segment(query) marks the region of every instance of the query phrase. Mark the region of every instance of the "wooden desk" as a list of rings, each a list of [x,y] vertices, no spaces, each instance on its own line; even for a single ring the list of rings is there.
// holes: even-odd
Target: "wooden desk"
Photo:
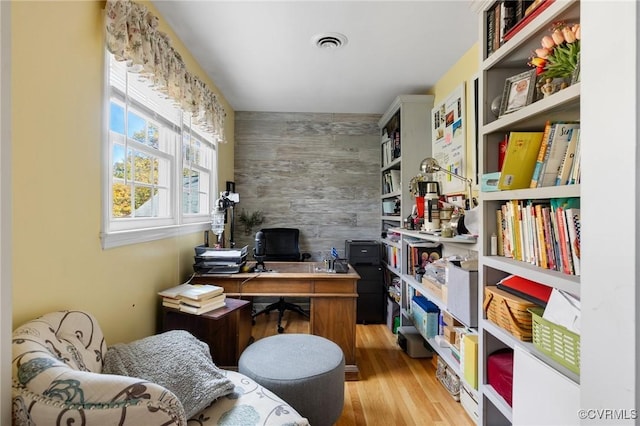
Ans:
[[[307,262],[265,262],[269,272],[251,273],[196,275],[191,282],[195,284],[213,284],[224,287],[227,297],[281,296],[288,297],[310,297],[310,333],[324,337],[336,343],[342,348],[345,358],[345,374],[347,380],[358,380],[358,369],[356,363],[356,322],[357,282],[360,277],[350,265],[348,273],[325,273],[323,263]]]
[[[213,361],[219,367],[232,369],[238,365],[238,360],[243,350],[247,347],[251,340],[251,306],[249,301],[226,298],[226,306],[200,315],[195,315],[166,307],[162,307],[161,327],[163,332],[171,330],[184,330],[188,331],[201,340],[208,344]]]

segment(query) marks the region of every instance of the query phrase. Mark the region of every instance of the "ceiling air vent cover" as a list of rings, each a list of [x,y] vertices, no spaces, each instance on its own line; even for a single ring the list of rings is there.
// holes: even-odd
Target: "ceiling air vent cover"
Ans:
[[[312,40],[313,44],[320,48],[327,49],[333,49],[338,48],[344,46],[347,42],[347,38],[345,35],[338,33],[325,33],[314,36]]]

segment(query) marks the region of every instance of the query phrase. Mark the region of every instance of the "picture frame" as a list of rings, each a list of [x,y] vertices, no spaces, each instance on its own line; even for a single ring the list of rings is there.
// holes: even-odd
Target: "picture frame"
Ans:
[[[532,103],[534,97],[536,86],[536,70],[532,69],[507,78],[505,82],[499,116],[501,116],[518,110]]]

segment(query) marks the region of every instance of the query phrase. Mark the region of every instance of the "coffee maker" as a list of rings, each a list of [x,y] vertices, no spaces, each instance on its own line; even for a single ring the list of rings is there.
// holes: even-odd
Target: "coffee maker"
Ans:
[[[440,191],[439,182],[434,181],[419,182],[419,191],[424,197],[424,218],[423,229],[426,231],[434,231],[440,229],[440,212],[439,207]]]

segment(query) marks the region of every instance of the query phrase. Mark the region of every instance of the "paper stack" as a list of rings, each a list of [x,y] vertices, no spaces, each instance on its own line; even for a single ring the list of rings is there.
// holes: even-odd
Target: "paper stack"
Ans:
[[[162,297],[162,305],[197,315],[225,306],[225,296],[223,287],[212,285],[183,284],[157,293]]]

